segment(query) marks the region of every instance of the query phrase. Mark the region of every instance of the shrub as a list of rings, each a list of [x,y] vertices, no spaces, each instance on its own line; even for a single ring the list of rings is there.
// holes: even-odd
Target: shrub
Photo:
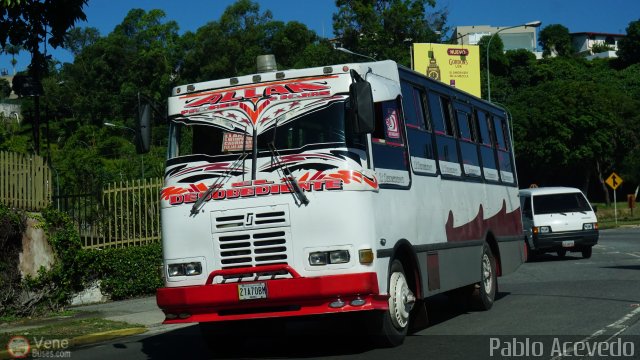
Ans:
[[[162,263],[162,251],[160,243],[152,243],[152,244],[122,248],[112,248],[101,250],[92,250],[90,255],[94,260],[94,266],[95,272],[101,280],[101,292],[108,294],[114,300],[140,296],[154,293],[157,288],[163,285],[159,269]]]
[[[80,238],[74,225],[68,215],[50,208],[43,211],[40,223],[55,254],[55,262],[49,270],[41,268],[36,277],[26,277],[22,282],[18,268],[19,254],[22,249],[22,234],[25,228],[26,215],[9,209],[0,204],[0,316],[14,315],[29,316],[50,311],[58,311],[65,307],[74,295],[83,289],[85,285],[95,280],[101,280],[101,291],[116,300],[151,294],[163,284],[159,269],[162,263],[162,252],[160,243],[122,248],[112,248],[101,250],[87,250],[82,248]]]
[[[54,251],[55,262],[49,271],[41,267],[36,278],[27,277],[24,282],[29,293],[29,301],[23,304],[25,310],[30,310],[31,313],[49,310],[59,310],[68,304],[72,296],[83,289],[87,276],[88,260],[86,252],[82,248],[80,238],[71,219],[67,215],[49,207],[42,212],[42,225],[45,231],[49,243]]]
[[[19,294],[21,277],[18,269],[19,253],[21,249],[22,233],[25,226],[25,215],[20,212],[13,211],[4,205],[0,203],[0,316],[15,315],[19,307],[17,300],[17,294]]]

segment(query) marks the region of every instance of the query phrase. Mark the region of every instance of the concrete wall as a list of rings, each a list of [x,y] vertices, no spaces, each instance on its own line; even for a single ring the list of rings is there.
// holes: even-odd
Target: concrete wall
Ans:
[[[19,268],[23,278],[28,275],[35,277],[41,266],[49,270],[55,261],[54,251],[47,241],[44,231],[41,227],[40,220],[29,217],[26,222],[26,228],[22,238],[22,251],[19,255]]]

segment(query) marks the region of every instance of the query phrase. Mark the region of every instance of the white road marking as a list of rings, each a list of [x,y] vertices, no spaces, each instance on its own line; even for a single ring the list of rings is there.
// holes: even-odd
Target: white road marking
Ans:
[[[605,340],[600,342],[608,342],[626,330],[630,325],[632,319],[636,316],[640,315],[640,306],[624,316],[618,320],[598,330],[591,335],[577,342],[578,343],[587,343],[596,337],[606,333],[607,330],[612,330],[617,331]],[[572,352],[571,352],[551,358],[551,360],[555,360],[560,359],[566,356],[571,356]]]

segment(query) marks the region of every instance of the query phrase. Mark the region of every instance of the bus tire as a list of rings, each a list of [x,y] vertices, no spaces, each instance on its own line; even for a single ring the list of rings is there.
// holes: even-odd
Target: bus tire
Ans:
[[[475,284],[475,287],[472,298],[472,304],[474,308],[484,311],[489,310],[493,305],[497,291],[497,285],[496,260],[488,244],[486,242],[483,247],[480,270],[481,279],[479,283]]]
[[[378,330],[374,335],[377,344],[384,347],[393,347],[402,344],[408,331],[411,314],[411,311],[415,303],[415,297],[407,282],[402,263],[398,260],[393,260],[390,268],[389,277],[389,310],[384,312],[376,312],[375,319],[376,324],[374,328]]]

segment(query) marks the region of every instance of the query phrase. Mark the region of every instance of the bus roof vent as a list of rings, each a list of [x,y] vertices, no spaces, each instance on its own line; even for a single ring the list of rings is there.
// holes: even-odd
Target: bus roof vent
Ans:
[[[277,71],[277,67],[275,57],[275,56],[271,54],[269,55],[261,55],[257,56],[257,72],[259,73],[272,72]]]

